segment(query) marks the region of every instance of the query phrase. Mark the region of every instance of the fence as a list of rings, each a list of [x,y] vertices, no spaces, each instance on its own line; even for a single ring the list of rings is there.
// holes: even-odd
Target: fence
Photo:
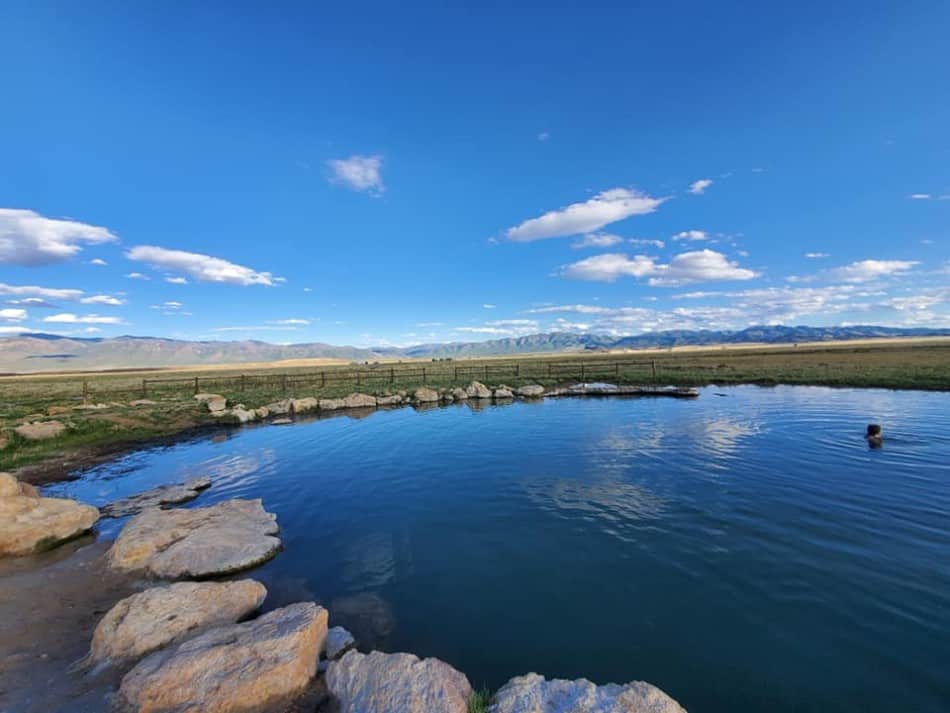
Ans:
[[[651,381],[658,379],[657,361],[567,362],[543,362],[539,361],[508,364],[461,365],[446,367],[441,365],[418,367],[374,367],[356,370],[325,370],[314,372],[290,372],[278,374],[242,374],[231,376],[214,375],[172,378],[146,378],[141,381],[141,398],[147,398],[150,394],[168,389],[189,389],[195,394],[214,389],[242,392],[263,389],[291,394],[303,385],[321,389],[339,382],[353,383],[355,387],[410,382],[425,384],[481,378],[488,380],[507,377],[515,379],[532,378],[555,380],[574,378],[586,379],[594,377],[603,378],[627,376],[630,370],[644,368]],[[88,396],[88,386],[84,380],[84,398]]]

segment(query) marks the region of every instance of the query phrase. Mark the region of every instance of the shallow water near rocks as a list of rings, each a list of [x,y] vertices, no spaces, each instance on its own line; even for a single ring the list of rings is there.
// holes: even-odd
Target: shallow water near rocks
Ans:
[[[268,564],[249,573],[269,586],[268,609],[306,598],[329,605],[332,623],[350,626],[363,646],[441,657],[466,673],[475,686],[497,687],[512,676],[535,670],[549,677],[585,677],[600,683],[642,679],[658,685],[692,711],[946,711],[950,695],[950,393],[838,390],[810,387],[703,389],[698,400],[600,398],[373,412],[360,419],[343,416],[279,426],[256,426],[129,455],[43,490],[100,504],[158,485],[208,475],[214,484],[187,508],[235,497],[258,497],[277,515],[286,549]],[[884,424],[885,446],[872,451],[861,437],[868,422]],[[114,537],[124,520],[104,520],[99,537]]]

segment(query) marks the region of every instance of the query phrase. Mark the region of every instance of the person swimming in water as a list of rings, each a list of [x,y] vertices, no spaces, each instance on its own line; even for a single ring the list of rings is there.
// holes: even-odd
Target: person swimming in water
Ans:
[[[867,427],[865,437],[868,443],[871,448],[881,448],[883,438],[881,426],[877,424],[869,424]]]

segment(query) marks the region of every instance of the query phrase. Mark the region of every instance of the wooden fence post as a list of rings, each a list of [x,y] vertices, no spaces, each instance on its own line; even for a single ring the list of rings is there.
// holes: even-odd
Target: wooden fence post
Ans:
[[[395,372],[393,367],[391,367],[390,370],[390,383],[394,383],[395,379]]]
[[[422,371],[423,381],[424,384],[427,383],[427,374],[426,367],[422,367]]]
[[[246,390],[246,375],[242,373],[241,378],[240,387],[240,391],[243,392]]]
[[[324,371],[321,371],[321,388],[324,388],[326,384],[326,380],[325,373]]]
[[[356,381],[357,386],[360,386],[361,382],[361,373],[358,371],[357,370]]]
[[[199,385],[199,377],[195,376],[197,377],[194,377],[194,392],[196,395],[200,392]]]
[[[89,391],[88,387],[88,383],[86,379],[83,379],[83,392],[82,396],[83,400],[83,404],[87,404],[88,402]]]
[[[615,366],[615,375],[619,377],[620,371],[620,363],[616,361]]]
[[[281,383],[281,387],[282,393],[286,394],[287,390],[287,375],[285,372],[283,375],[282,373]]]
[[[657,372],[656,361],[655,359],[651,361],[653,379],[656,380],[657,376]]]
[[[147,379],[143,378],[142,381],[142,394],[141,394],[143,399],[147,397]]]
[[[520,376],[520,364],[517,364],[516,362],[515,369],[515,376],[518,377]]]

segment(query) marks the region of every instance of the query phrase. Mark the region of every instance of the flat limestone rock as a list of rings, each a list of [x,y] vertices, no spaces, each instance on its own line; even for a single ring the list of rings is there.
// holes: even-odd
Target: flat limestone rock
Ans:
[[[345,408],[375,408],[377,405],[377,399],[373,396],[361,393],[354,393],[345,397],[343,400]]]
[[[545,390],[543,386],[539,385],[525,385],[515,389],[515,394],[520,397],[525,398],[538,398],[543,397]]]
[[[478,399],[492,399],[492,393],[490,389],[480,382],[474,380],[465,390],[468,397]]]
[[[304,397],[306,398],[294,399],[291,400],[291,410],[295,413],[302,413],[316,409],[319,403],[317,399],[313,397]]]
[[[235,499],[204,508],[163,510],[154,508],[146,510],[135,516],[124,528],[109,551],[108,559],[112,567],[128,571],[143,570],[149,575],[169,579],[205,577],[235,572],[255,566],[273,557],[281,547],[275,515],[264,510],[260,499],[250,500]]]
[[[339,410],[345,407],[344,399],[320,399],[318,403],[319,409],[323,411]]]
[[[0,472],[0,498],[21,495],[29,497],[38,498],[39,494],[35,487],[27,483],[20,482],[11,474],[4,472]]]
[[[437,402],[440,400],[440,396],[438,392],[432,389],[421,387],[414,391],[414,401],[421,403],[428,403]]]
[[[685,713],[685,709],[660,689],[648,683],[636,681],[624,685],[612,684],[598,686],[585,679],[571,680],[556,679],[549,681],[537,674],[532,673],[510,679],[495,695],[490,709],[491,713]]]
[[[381,396],[376,398],[377,406],[392,406],[401,405],[403,401],[403,397],[399,394],[393,394],[395,395]]]
[[[91,661],[116,663],[131,662],[168,645],[199,634],[210,628],[234,623],[258,609],[266,596],[266,588],[257,581],[247,579],[231,582],[184,582],[155,587],[120,600],[100,621],[94,632],[90,653]]]
[[[160,486],[151,490],[124,498],[101,507],[100,512],[103,517],[117,518],[136,514],[144,509],[152,507],[159,507],[186,502],[196,498],[200,493],[212,485],[209,478],[196,478],[181,484]]]
[[[313,603],[297,603],[268,613],[253,621],[215,628],[196,637],[151,654],[134,667],[122,680],[118,696],[137,713],[224,713],[251,711],[283,710],[282,704],[301,693],[315,675],[319,652],[326,634],[327,611]]]
[[[449,665],[435,658],[422,660],[411,654],[402,653],[390,654],[375,651],[367,655],[351,650],[338,660],[331,662],[327,670],[326,679],[329,692],[339,705],[340,713],[389,713],[396,711],[403,713],[467,713],[468,701],[473,692],[466,676]]]
[[[325,642],[325,652],[327,660],[334,660],[340,657],[355,646],[355,639],[351,633],[346,629],[337,625],[328,630]]]
[[[22,424],[15,428],[15,432],[22,437],[28,440],[44,440],[53,438],[60,435],[66,430],[66,426],[62,422],[55,420],[49,421],[38,421]]]
[[[37,497],[31,487],[21,488],[21,494],[0,497],[0,555],[24,555],[45,550],[88,531],[100,517],[97,508],[66,499]]]

